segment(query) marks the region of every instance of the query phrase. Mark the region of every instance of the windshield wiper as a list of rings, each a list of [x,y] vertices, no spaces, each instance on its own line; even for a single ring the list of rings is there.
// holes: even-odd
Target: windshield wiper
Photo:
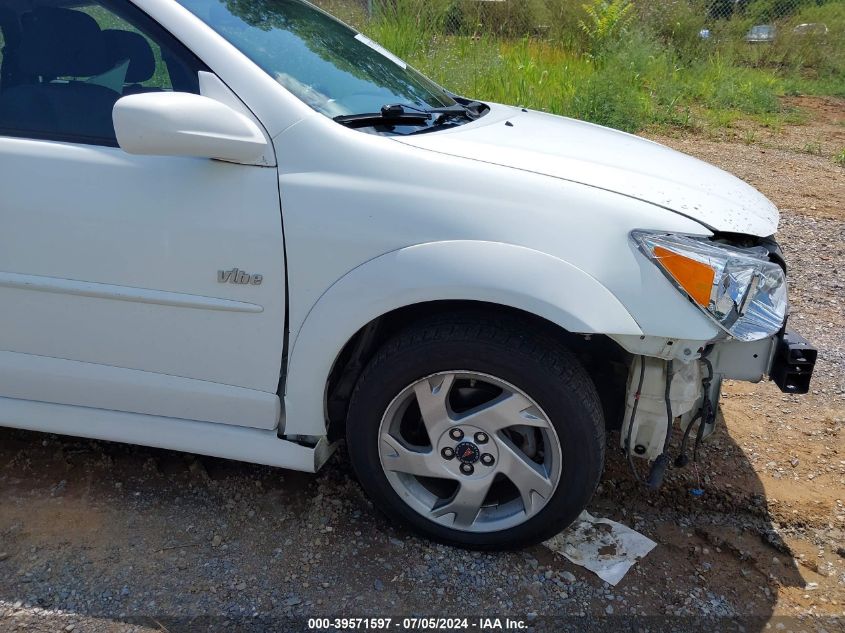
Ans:
[[[434,115],[438,115],[435,125],[439,124],[454,118],[462,117],[471,120],[477,119],[479,115],[476,111],[457,102],[455,105],[437,108],[431,108],[425,109],[414,106],[407,105],[397,106],[388,106],[391,107],[400,107],[404,110],[411,110],[416,112]]]
[[[464,100],[457,102],[465,108],[470,117],[474,120],[482,117],[490,110],[489,106],[485,103],[473,100]]]
[[[390,104],[382,107],[380,113],[367,113],[336,116],[333,120],[348,127],[355,128],[367,127],[377,125],[426,125],[432,118],[437,117],[433,125],[439,125],[451,119],[461,117],[474,120],[480,115],[472,109],[460,104],[438,108],[421,108],[416,106],[399,104]]]
[[[382,107],[380,113],[365,113],[339,116],[334,117],[334,121],[351,128],[369,127],[376,125],[424,125],[433,118],[434,114],[424,110],[407,110],[405,106],[399,105],[387,105]]]

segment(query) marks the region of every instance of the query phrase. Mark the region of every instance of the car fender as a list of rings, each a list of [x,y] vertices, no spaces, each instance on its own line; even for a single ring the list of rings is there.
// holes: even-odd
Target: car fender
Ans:
[[[318,300],[309,312],[292,344],[285,391],[285,435],[319,436],[325,433],[325,392],[327,380],[339,353],[354,334],[374,319],[399,308],[430,301],[455,300],[487,302],[519,309],[546,319],[573,333],[589,333],[641,335],[641,329],[628,311],[610,291],[586,272],[558,258],[525,247],[495,242],[471,241],[445,241],[404,247],[365,262],[335,282]]]

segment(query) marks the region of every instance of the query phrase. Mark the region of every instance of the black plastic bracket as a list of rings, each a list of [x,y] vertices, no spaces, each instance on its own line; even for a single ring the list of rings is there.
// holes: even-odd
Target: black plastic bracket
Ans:
[[[816,348],[800,335],[791,330],[787,330],[779,336],[772,366],[770,373],[770,377],[784,393],[797,394],[805,394],[809,392],[811,379],[816,362],[818,353]]]

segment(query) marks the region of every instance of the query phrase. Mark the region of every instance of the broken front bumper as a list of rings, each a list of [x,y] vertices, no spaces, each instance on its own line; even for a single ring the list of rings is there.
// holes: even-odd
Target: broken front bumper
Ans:
[[[758,382],[767,376],[785,393],[796,394],[808,394],[818,351],[798,333],[790,329],[785,328],[775,336],[752,343],[726,342],[715,345],[709,357],[715,374],[727,379]]]
[[[767,375],[786,394],[803,394],[808,393],[818,351],[805,339],[795,332],[786,328],[776,335],[756,342],[725,341],[715,344],[699,358],[686,362],[642,355],[635,356],[629,371],[625,417],[623,421],[621,442],[623,449],[651,461],[666,451],[667,423],[679,419],[684,430],[701,418],[699,439],[709,436],[714,430],[722,378],[759,383]]]

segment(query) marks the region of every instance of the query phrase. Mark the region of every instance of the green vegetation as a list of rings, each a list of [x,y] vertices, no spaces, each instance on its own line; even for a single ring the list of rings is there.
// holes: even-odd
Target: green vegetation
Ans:
[[[653,124],[710,129],[728,127],[740,119],[752,119],[773,128],[797,117],[779,98],[784,95],[808,94],[845,95],[845,3],[840,0],[753,0],[728,4],[732,12],[729,19],[714,19],[719,0],[591,0],[508,0],[504,2],[480,2],[472,0],[373,0],[376,7],[372,20],[343,0],[324,0],[320,4],[350,22],[450,90],[479,99],[510,103],[580,118],[632,132]],[[743,39],[751,25],[773,16],[779,32],[774,43],[750,44]],[[825,23],[828,34],[794,34],[794,26],[804,23]],[[710,38],[701,39],[699,31],[710,28]]]
[[[581,5],[586,15],[587,20],[579,20],[579,26],[587,38],[589,54],[593,56],[600,56],[609,49],[617,41],[627,36],[629,28],[634,18],[634,5],[628,0],[610,0],[601,2],[594,1],[590,4]]]
[[[834,162],[839,165],[843,167],[845,167],[845,148],[838,153],[834,156]]]

